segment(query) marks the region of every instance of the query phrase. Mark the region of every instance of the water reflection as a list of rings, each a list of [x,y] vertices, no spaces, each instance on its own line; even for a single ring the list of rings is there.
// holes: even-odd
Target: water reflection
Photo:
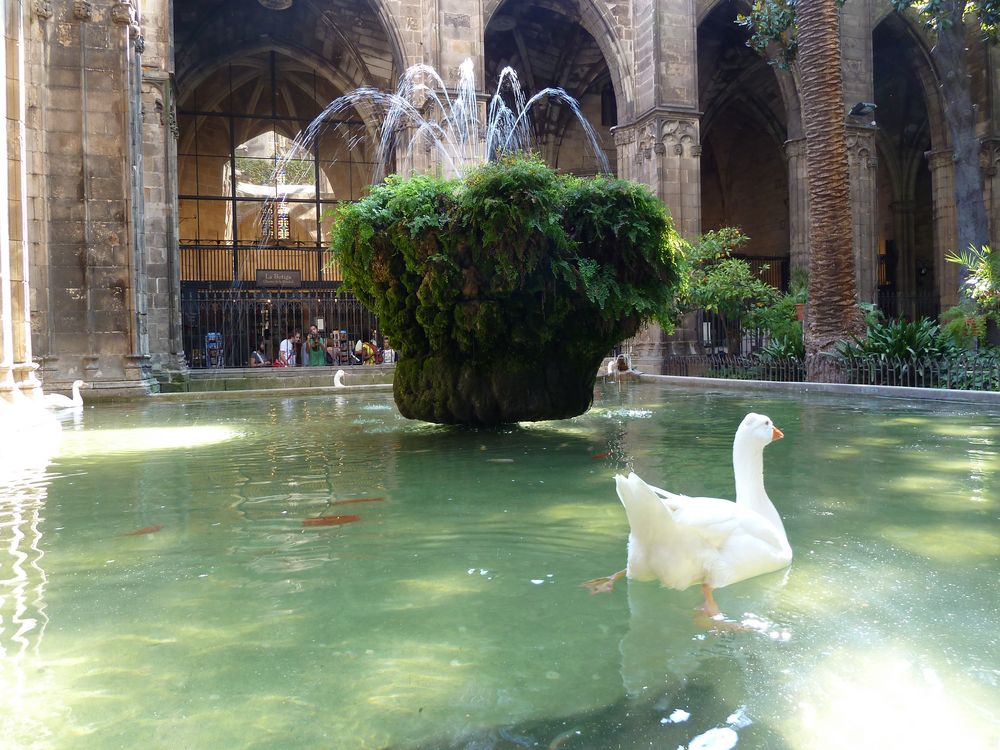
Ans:
[[[39,668],[41,646],[49,620],[46,599],[48,577],[45,569],[42,528],[49,479],[45,471],[59,443],[59,424],[40,415],[36,421],[18,420],[4,425],[8,439],[0,443],[0,735],[8,741],[27,736],[46,737],[48,733],[38,710],[43,703],[46,688],[44,675]]]
[[[539,747],[562,750],[717,749],[735,740],[740,750],[839,750],[846,732],[857,749],[896,736],[919,748],[922,735],[986,746],[997,720],[996,595],[995,455],[996,424],[965,441],[950,434],[962,415],[933,414],[940,432],[869,409],[778,399],[766,402],[628,388],[607,392],[594,413],[562,423],[481,431],[430,427],[400,419],[385,398],[234,401],[205,404],[110,405],[87,411],[82,431],[66,430],[64,451],[5,495],[1,546],[3,687],[16,684],[15,665],[24,689],[0,691],[0,732],[18,723],[27,746],[81,750],[149,746],[151,736],[172,747],[337,747],[345,750]],[[673,592],[652,584],[627,584],[608,597],[592,597],[578,584],[623,563],[628,529],[611,477],[628,464],[662,484],[676,483],[700,495],[730,495],[731,428],[751,406],[768,412],[787,432],[767,464],[769,490],[782,512],[797,557],[789,570],[722,589],[718,601],[740,629],[707,629],[692,618],[699,591]],[[930,455],[941,493],[897,485],[898,476],[917,476]],[[304,519],[357,514],[350,524],[309,526]],[[971,466],[978,468],[985,501],[969,502]],[[865,447],[851,459],[833,459],[832,445]],[[918,715],[942,718],[942,731],[921,732]]]

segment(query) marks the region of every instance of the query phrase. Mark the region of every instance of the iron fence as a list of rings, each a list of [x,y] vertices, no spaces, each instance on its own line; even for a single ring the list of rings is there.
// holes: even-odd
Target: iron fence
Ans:
[[[968,352],[960,355],[935,360],[918,358],[892,358],[880,356],[850,357],[836,357],[835,359],[848,382],[858,384],[918,387],[989,391],[1000,390],[1000,357],[993,354]]]
[[[182,289],[181,305],[184,349],[189,367],[196,368],[248,367],[251,352],[263,341],[267,358],[273,360],[281,342],[289,332],[297,329],[305,333],[310,325],[315,324],[326,332],[328,337],[337,341],[335,352],[338,365],[356,364],[349,343],[368,336],[379,328],[375,315],[360,303],[353,294],[332,289],[308,291],[287,291],[238,288],[222,290],[198,288]]]
[[[663,374],[680,376],[752,380],[764,380],[786,382],[801,382],[805,380],[805,369],[803,361],[795,358],[766,358],[755,355],[746,355],[717,353],[705,355],[688,355],[668,356],[663,363]]]
[[[847,357],[832,354],[824,360],[835,373],[837,382],[854,384],[987,391],[1000,391],[1000,356],[992,353],[969,352],[937,360],[888,358],[879,356]],[[752,355],[708,354],[703,355],[669,356],[664,362],[662,374],[701,377],[788,382],[803,382],[807,378],[804,360]]]

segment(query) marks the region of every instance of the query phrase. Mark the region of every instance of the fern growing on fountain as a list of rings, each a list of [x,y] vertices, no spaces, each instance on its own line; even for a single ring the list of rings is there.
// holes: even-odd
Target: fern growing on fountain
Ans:
[[[394,397],[403,415],[434,422],[484,425],[575,416],[590,407],[598,364],[613,345],[635,334],[641,325],[668,308],[676,283],[680,240],[662,203],[643,186],[610,178],[584,179],[558,174],[534,158],[511,156],[475,168],[461,181],[424,176],[388,178],[357,203],[343,206],[332,231],[331,246],[347,283],[379,319],[383,329],[402,350],[394,381]]]

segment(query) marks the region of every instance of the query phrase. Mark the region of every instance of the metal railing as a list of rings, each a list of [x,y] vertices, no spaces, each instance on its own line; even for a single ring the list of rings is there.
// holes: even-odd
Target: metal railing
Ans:
[[[262,340],[265,344],[265,356],[273,361],[280,343],[291,330],[301,330],[304,339],[309,326],[319,321],[329,338],[339,338],[336,354],[337,365],[357,364],[352,356],[353,342],[379,328],[375,315],[361,304],[352,294],[332,289],[309,291],[283,291],[240,288],[223,290],[186,287],[181,294],[183,344],[188,366],[194,368],[223,367],[247,367],[251,353]]]
[[[853,384],[986,391],[1000,391],[1000,356],[992,353],[967,352],[955,356],[934,360],[918,358],[906,359],[872,356],[849,358],[838,355],[831,355],[824,360],[836,374],[836,382]],[[803,360],[791,358],[778,358],[758,355],[707,354],[703,355],[667,356],[661,372],[666,375],[788,382],[803,382],[806,378],[806,368]]]
[[[935,360],[919,358],[891,358],[879,356],[853,357],[834,357],[847,382],[857,384],[956,389],[963,390],[1000,391],[1000,357],[994,354],[970,352]]]
[[[801,382],[805,380],[805,369],[803,360],[788,358],[764,358],[754,355],[740,355],[717,353],[704,355],[679,355],[666,357],[662,367],[662,374],[678,376],[790,382]]]

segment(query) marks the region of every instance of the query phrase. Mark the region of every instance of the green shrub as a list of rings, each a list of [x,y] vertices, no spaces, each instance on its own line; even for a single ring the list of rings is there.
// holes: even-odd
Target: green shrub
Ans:
[[[933,320],[925,318],[912,322],[899,319],[883,322],[870,318],[865,338],[851,337],[850,341],[840,341],[835,349],[839,355],[851,358],[873,357],[885,360],[919,360],[936,361],[957,354],[954,346]]]
[[[957,346],[964,349],[971,349],[977,340],[983,339],[986,335],[987,331],[988,316],[982,314],[974,303],[966,302],[951,307],[941,314],[941,331]]]
[[[759,312],[756,317],[757,326],[768,332],[771,341],[759,351],[760,355],[776,358],[803,358],[805,354],[803,339],[802,323],[796,317],[797,296],[791,293],[780,296],[775,303]]]

